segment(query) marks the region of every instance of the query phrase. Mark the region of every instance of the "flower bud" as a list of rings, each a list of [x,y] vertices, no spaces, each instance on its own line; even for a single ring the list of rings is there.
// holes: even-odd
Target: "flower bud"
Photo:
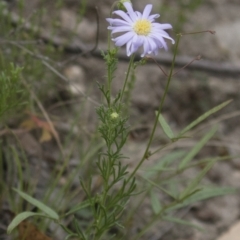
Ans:
[[[114,113],[111,113],[110,117],[112,118],[110,119],[114,119],[113,120],[118,118],[119,116],[120,115],[116,112],[112,112]]]
[[[125,2],[130,2],[128,3],[132,4],[130,0],[120,0],[117,5],[118,9],[123,11],[126,12],[127,10],[124,5]]]

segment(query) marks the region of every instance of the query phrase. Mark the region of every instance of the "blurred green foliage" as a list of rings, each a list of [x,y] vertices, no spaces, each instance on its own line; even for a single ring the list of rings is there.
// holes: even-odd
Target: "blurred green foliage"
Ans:
[[[201,5],[203,1],[201,0],[183,0],[175,1],[163,0],[163,2],[160,9],[161,16],[165,21],[165,19],[170,21],[173,26],[174,31],[178,33],[182,31],[183,29],[183,25],[188,21],[188,17],[190,13],[191,14]]]
[[[19,107],[23,107],[26,102],[27,97],[27,93],[22,84],[20,80],[20,76],[23,69],[19,67],[15,67],[14,64],[10,63],[11,64],[1,64],[1,69],[5,69],[4,70],[0,72],[0,118],[4,118],[9,115],[8,114],[13,112],[15,110],[19,109]]]

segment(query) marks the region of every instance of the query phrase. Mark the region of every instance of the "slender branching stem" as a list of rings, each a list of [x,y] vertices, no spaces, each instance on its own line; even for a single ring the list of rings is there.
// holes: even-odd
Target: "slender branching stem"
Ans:
[[[177,39],[176,44],[174,51],[173,59],[169,75],[168,74],[167,84],[165,89],[164,94],[161,100],[158,110],[155,120],[154,124],[149,140],[145,151],[142,158],[127,180],[128,183],[135,175],[135,174],[147,157],[148,157],[149,153],[149,149],[153,140],[155,132],[159,117],[162,111],[163,105],[165,101],[166,95],[168,91],[172,77],[173,72],[174,68],[175,62],[176,57],[179,43],[181,35],[179,34]]]
[[[129,75],[131,71],[132,65],[133,67],[134,59],[135,55],[133,53],[132,56],[131,55],[129,63],[128,68],[125,79],[122,91],[121,90],[120,102],[122,101],[123,95],[124,94],[127,83],[129,76]]]

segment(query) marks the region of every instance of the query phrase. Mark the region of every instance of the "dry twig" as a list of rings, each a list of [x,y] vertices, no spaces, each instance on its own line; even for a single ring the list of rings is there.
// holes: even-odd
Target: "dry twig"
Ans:
[[[101,50],[97,49],[96,44],[98,44],[98,38],[94,46],[85,44],[78,39],[76,39],[72,42],[67,44],[65,43],[65,39],[58,37],[52,37],[50,33],[49,33],[44,29],[39,29],[39,27],[34,26],[28,22],[20,18],[16,13],[12,12],[5,11],[5,15],[10,17],[13,25],[17,26],[19,22],[25,22],[20,27],[26,30],[36,31],[36,37],[40,39],[44,43],[50,43],[54,45],[52,46],[59,47],[63,47],[64,51],[68,53],[81,55],[82,56],[91,54],[96,57],[102,58],[101,51],[107,51],[107,47],[105,46],[100,47]],[[187,65],[189,70],[200,70],[217,74],[240,75],[240,67],[228,62],[215,62],[207,60],[196,61],[189,65],[193,58],[188,56],[178,56],[176,59],[175,66],[181,68]],[[162,53],[156,57],[155,60],[163,65],[167,65],[167,66],[171,65],[173,57],[172,54],[166,53]],[[125,61],[129,61],[129,59],[126,55],[124,50],[120,49],[118,56],[119,60]],[[141,59],[140,55],[136,53],[136,60]],[[8,42],[4,40],[2,43]],[[152,61],[147,63],[152,64]]]

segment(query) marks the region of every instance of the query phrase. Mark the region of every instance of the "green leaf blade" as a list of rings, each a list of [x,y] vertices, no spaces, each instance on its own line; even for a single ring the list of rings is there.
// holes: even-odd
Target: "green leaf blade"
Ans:
[[[231,102],[233,101],[231,100],[229,100],[213,108],[202,115],[194,121],[191,123],[181,131],[177,137],[178,138],[179,138],[194,127],[207,118],[211,115],[217,112],[223,108]]]
[[[160,201],[156,194],[152,189],[150,193],[151,205],[154,213],[157,214],[161,211],[162,207],[161,206]]]
[[[174,134],[171,128],[164,118],[162,114],[160,114],[158,119],[163,130],[167,137],[172,140],[172,139],[176,138],[174,136]]]
[[[53,210],[41,202],[37,200],[25,193],[17,189],[12,189],[16,192],[23,198],[27,201],[33,205],[37,207],[45,213],[48,217],[53,219],[55,220],[59,220],[59,217],[57,213]]]
[[[163,216],[162,219],[166,221],[179,224],[192,227],[197,229],[201,231],[203,230],[203,229],[195,224],[192,223],[178,218],[169,216]]]
[[[197,192],[195,192],[195,189],[199,184],[202,179],[206,174],[212,167],[215,163],[216,161],[214,160],[212,161],[210,161],[198,175],[191,181],[187,187],[183,192],[180,197],[180,199],[184,199],[187,195],[191,194],[192,190],[194,192],[193,195]]]
[[[196,202],[205,200],[210,198],[222,196],[232,194],[234,194],[238,191],[234,188],[224,187],[204,187],[202,190],[197,192],[193,195],[186,199],[182,202],[173,206],[169,207],[167,210],[167,212],[171,212],[171,211],[185,207],[190,205]]]
[[[187,155],[183,158],[178,167],[180,171],[184,169],[187,165],[196,155],[203,147],[214,135],[216,133],[217,129],[218,128],[214,127],[193,147]]]
[[[34,216],[40,216],[47,217],[44,214],[32,212],[23,212],[19,214],[18,214],[12,221],[9,225],[7,229],[7,233],[10,234],[14,229],[15,228],[23,221],[28,218]]]
[[[82,209],[83,209],[90,206],[91,204],[90,200],[85,200],[87,201],[84,201],[79,204],[78,204],[71,209],[70,211],[65,214],[65,216],[67,216],[81,210]]]

